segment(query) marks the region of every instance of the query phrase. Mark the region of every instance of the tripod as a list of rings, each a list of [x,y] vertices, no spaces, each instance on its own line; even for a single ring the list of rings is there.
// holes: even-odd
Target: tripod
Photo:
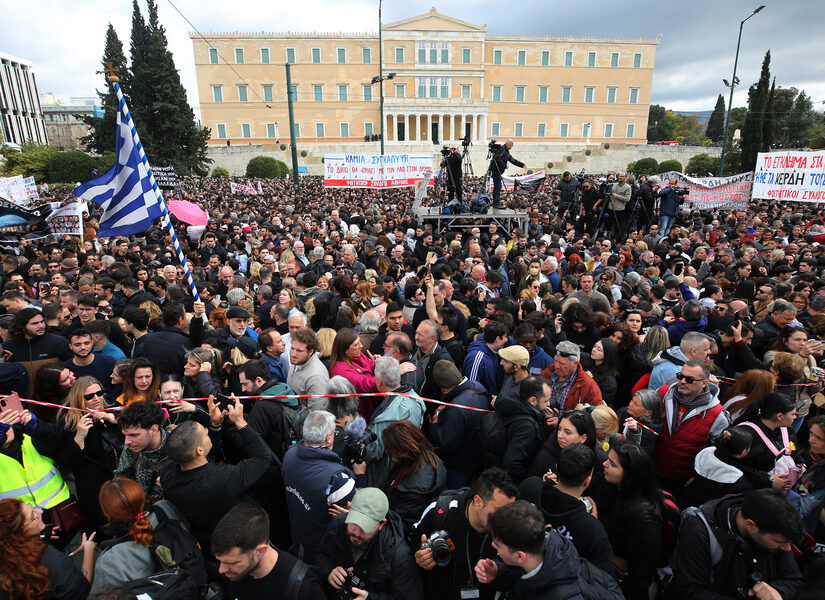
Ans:
[[[497,204],[494,197],[492,198],[493,202],[493,208],[500,208],[498,209],[506,208],[501,198],[501,193],[504,189],[502,178],[502,174],[494,157],[494,150],[488,147],[487,159],[489,163],[485,180],[485,190],[489,189],[491,180],[496,180],[493,176],[494,171],[498,175],[498,179],[501,183],[501,188],[499,192],[499,203]]]
[[[469,147],[473,144],[466,140],[462,141],[463,150],[462,155],[462,159],[464,170],[464,176],[474,176],[473,166],[470,158]]]

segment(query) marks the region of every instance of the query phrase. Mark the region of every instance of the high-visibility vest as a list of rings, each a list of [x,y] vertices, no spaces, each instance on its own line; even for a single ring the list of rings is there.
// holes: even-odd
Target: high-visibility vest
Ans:
[[[30,436],[24,434],[22,445],[23,464],[8,456],[0,453],[0,500],[8,498],[16,498],[36,508],[49,509],[70,498],[70,492],[53,460],[43,456],[34,448]]]

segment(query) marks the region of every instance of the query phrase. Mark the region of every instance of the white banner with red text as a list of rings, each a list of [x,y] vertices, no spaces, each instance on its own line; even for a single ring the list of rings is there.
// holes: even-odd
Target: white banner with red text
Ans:
[[[689,189],[689,193],[685,198],[685,203],[692,208],[700,209],[716,209],[720,208],[731,209],[746,208],[751,197],[751,192],[753,181],[753,173],[749,172],[727,177],[692,177],[676,172],[669,172],[658,175],[661,187],[665,187],[672,178],[677,179],[677,186]]]
[[[803,202],[825,202],[825,151],[808,152],[798,151],[785,151],[769,153],[759,153],[754,176],[753,198]]]
[[[425,177],[427,171],[433,172],[433,155],[403,154],[371,155],[367,154],[324,154],[324,174],[326,187],[396,188],[413,186]],[[427,185],[433,185],[432,177],[430,177]]]

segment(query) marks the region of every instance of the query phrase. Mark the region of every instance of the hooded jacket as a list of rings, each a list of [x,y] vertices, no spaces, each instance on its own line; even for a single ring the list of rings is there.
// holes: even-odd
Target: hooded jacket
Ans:
[[[692,331],[699,332],[703,332],[707,329],[708,320],[706,316],[704,316],[698,321],[690,321],[680,318],[673,324],[667,327],[669,339],[672,346],[678,346],[685,334]]]
[[[688,506],[700,506],[706,502],[727,495],[745,493],[753,489],[744,471],[736,465],[717,456],[715,447],[708,447],[698,453],[694,461],[694,469],[695,475],[691,484],[687,486],[684,498]]]
[[[539,410],[527,402],[521,400],[514,394],[505,393],[497,398],[495,405],[495,409],[501,417],[506,431],[506,447],[502,462],[502,467],[517,484],[528,476],[528,466],[534,456],[540,448],[543,440],[541,433],[543,418]],[[528,418],[516,418],[520,416],[527,416]]]
[[[157,365],[161,376],[169,374],[181,374],[186,363],[185,352],[195,347],[192,341],[185,331],[176,327],[167,326],[161,331],[152,333],[150,343],[144,344],[137,355],[147,358]]]
[[[680,372],[682,366],[688,359],[677,345],[662,351],[653,361],[653,368],[648,386],[650,389],[657,390],[663,385],[669,384],[675,379],[676,373]]]
[[[411,529],[414,522],[418,520],[427,505],[445,489],[447,472],[444,464],[436,454],[430,453],[436,465],[435,469],[425,460],[413,470],[408,471],[401,481],[396,484],[401,474],[398,468],[391,470],[387,486],[390,509],[400,517],[403,523],[405,533]]]
[[[498,355],[480,338],[469,345],[468,352],[463,365],[463,374],[469,379],[482,385],[490,396],[498,395],[503,381],[503,372],[501,368]]]

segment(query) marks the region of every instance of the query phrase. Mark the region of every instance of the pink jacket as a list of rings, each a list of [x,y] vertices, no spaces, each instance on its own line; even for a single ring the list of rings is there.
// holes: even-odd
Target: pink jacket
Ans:
[[[363,352],[359,357],[350,364],[344,361],[337,362],[330,370],[330,376],[341,375],[351,382],[358,393],[377,392],[374,374],[374,362]]]

